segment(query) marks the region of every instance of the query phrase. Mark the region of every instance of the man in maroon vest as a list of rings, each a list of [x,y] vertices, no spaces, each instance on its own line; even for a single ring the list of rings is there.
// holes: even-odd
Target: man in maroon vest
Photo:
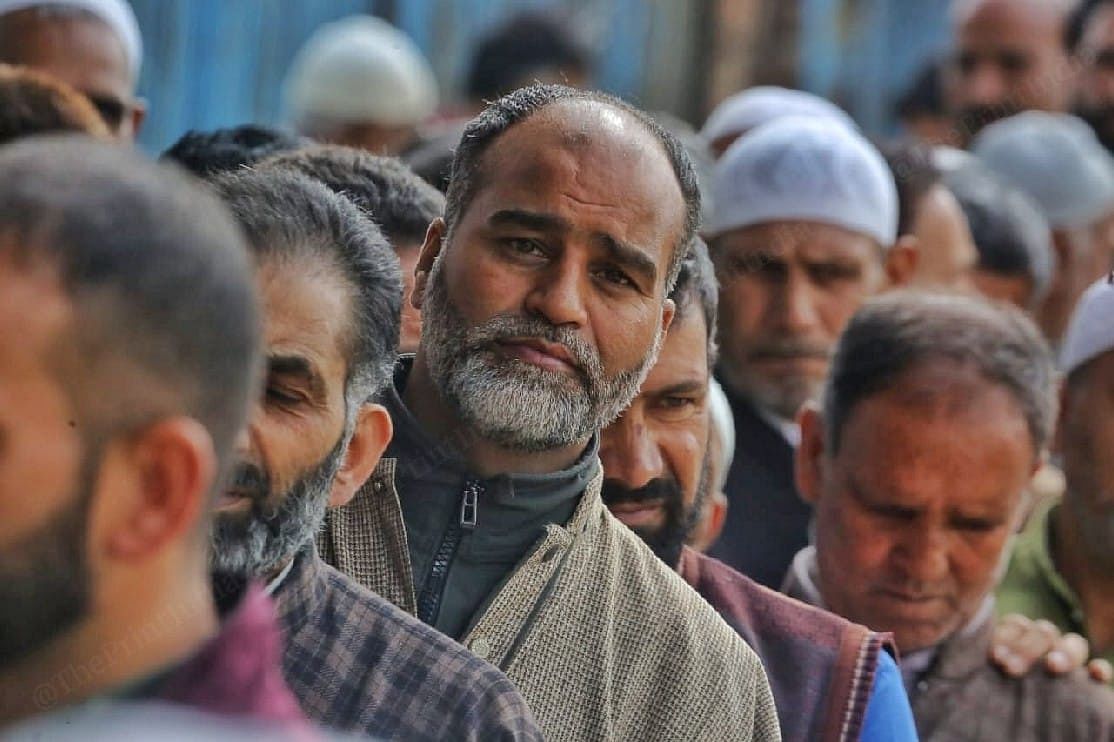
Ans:
[[[886,650],[890,637],[787,598],[754,582],[724,564],[684,546],[708,493],[709,382],[715,349],[709,328],[714,327],[717,297],[713,268],[701,243],[685,261],[671,297],[678,309],[658,359],[629,410],[602,433],[600,453],[605,472],[604,501],[616,516],[635,531],[727,620],[761,657],[772,685],[784,740],[889,739],[915,739],[911,714],[895,663]],[[864,734],[864,724],[877,734]]]

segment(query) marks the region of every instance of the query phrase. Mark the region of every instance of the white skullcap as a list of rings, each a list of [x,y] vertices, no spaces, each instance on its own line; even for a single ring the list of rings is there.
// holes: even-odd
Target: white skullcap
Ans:
[[[720,468],[722,482],[717,483],[718,489],[722,489],[734,458],[736,433],[734,423],[733,414],[728,398],[719,383],[713,377],[709,384],[709,404],[711,424],[715,430],[720,440]]]
[[[413,41],[404,33],[379,18],[359,14],[324,25],[315,32],[296,55],[284,84],[287,105],[297,122],[313,118],[346,123],[370,122],[386,125],[410,125],[418,123],[433,113],[438,103],[438,87],[430,65]]]
[[[973,141],[972,151],[987,167],[1032,198],[1053,228],[1085,227],[1114,210],[1114,161],[1085,122],[1072,115],[1029,111],[994,123],[983,129]]]
[[[134,81],[138,79],[143,55],[142,40],[140,30],[132,6],[125,0],[0,0],[0,16],[26,9],[45,7],[67,8],[84,11],[95,16],[112,29],[123,45],[128,65]]]
[[[1061,353],[1061,369],[1065,375],[1069,375],[1088,362],[1105,353],[1114,350],[1114,286],[1108,278],[1103,278],[1094,284],[1086,291],[1077,304],[1067,330]]]
[[[797,116],[827,119],[841,123],[853,130],[858,130],[854,120],[843,110],[826,99],[806,92],[774,86],[759,86],[732,95],[719,104],[709,116],[701,132],[702,137],[710,143],[727,136],[740,135],[776,119],[789,116]]]
[[[735,229],[775,221],[790,220],[813,221],[840,227],[872,237],[886,249],[897,240],[898,200],[894,176],[877,149],[857,133],[840,124],[822,120],[791,117],[770,122],[736,141],[716,164],[712,184],[713,215],[704,232],[712,236]]]

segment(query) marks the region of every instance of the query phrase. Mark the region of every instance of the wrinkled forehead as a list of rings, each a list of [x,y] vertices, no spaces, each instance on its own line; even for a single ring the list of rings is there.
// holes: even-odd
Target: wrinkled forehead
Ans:
[[[1002,28],[1009,26],[1022,26],[1051,31],[1058,34],[1062,31],[1068,15],[1072,8],[1072,0],[957,0],[953,4],[951,13],[953,24],[960,29],[973,24],[997,25]]]

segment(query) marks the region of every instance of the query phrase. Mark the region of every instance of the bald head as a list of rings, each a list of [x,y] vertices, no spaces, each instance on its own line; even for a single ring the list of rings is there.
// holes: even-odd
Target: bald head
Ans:
[[[1064,37],[1067,18],[1074,4],[1071,0],[959,0],[952,5],[954,43],[953,54],[945,75],[945,91],[960,141],[966,143],[988,123],[1026,110],[1065,111],[1071,104],[1075,87],[1075,77]]]
[[[469,123],[456,150],[447,198],[445,219],[450,232],[466,211],[477,191],[496,174],[502,175],[505,168],[518,165],[498,152],[510,143],[521,146],[523,142],[512,142],[504,136],[510,130],[529,124],[531,137],[524,137],[530,149],[539,150],[552,146],[571,151],[588,147],[620,153],[631,161],[658,167],[663,181],[663,210],[668,210],[668,203],[673,200],[683,215],[681,227],[673,238],[675,247],[667,275],[667,285],[671,286],[689,243],[695,234],[700,216],[700,197],[692,162],[677,139],[644,113],[617,98],[596,92],[580,90],[557,85],[537,85],[518,90],[496,101]],[[616,195],[635,187],[635,183],[616,183]]]
[[[123,139],[133,139],[145,113],[142,104],[135,99],[136,71],[125,42],[117,31],[100,17],[84,10],[67,7],[44,6],[24,9],[0,15],[0,62],[25,66],[47,74],[67,84],[90,99],[112,133]]]

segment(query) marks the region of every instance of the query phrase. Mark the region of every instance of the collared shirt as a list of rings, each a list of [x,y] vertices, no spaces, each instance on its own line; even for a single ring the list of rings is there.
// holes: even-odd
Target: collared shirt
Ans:
[[[322,562],[312,546],[299,554],[275,595],[280,623],[287,636],[283,673],[309,718],[342,731],[357,731],[378,738],[416,740],[541,740],[531,712],[511,682],[499,671],[466,651],[463,647],[411,617]]]
[[[1035,512],[1023,532],[1016,541],[1006,574],[999,585],[997,593],[997,608],[999,615],[1018,613],[1033,619],[1046,619],[1065,632],[1076,632],[1086,637],[1086,619],[1080,599],[1057,569],[1052,557],[1053,521],[1060,505],[1056,503]],[[1099,656],[1114,663],[1114,646]]]
[[[463,455],[470,441],[461,437],[436,440],[423,430],[401,399],[412,365],[412,356],[402,357],[396,370],[394,386],[386,391],[383,401],[393,419],[396,433],[385,455],[399,460],[395,474],[398,490],[406,495],[401,500],[420,618],[451,637],[461,638],[507,576],[545,532],[546,525],[569,521],[584,489],[599,470],[598,445],[596,437],[572,467],[555,473],[535,475],[513,474],[482,479],[469,472]],[[463,500],[470,487],[475,498],[473,506],[464,506]],[[462,515],[475,521],[462,524]]]

